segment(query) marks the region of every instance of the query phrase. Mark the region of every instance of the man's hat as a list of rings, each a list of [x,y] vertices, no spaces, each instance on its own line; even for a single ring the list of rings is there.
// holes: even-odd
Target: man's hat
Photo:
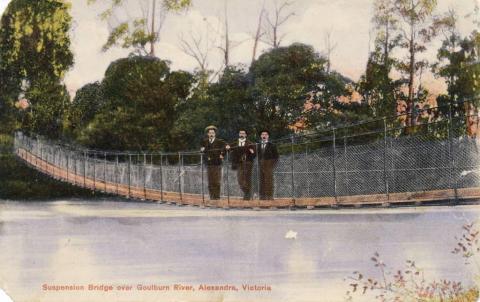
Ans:
[[[208,132],[210,130],[215,130],[213,131],[217,132],[217,127],[216,127],[212,125],[209,126],[208,125],[205,129],[205,132]]]
[[[259,135],[260,135],[264,132],[267,132],[268,134],[269,135],[270,135],[270,131],[267,129],[262,129],[259,131]]]

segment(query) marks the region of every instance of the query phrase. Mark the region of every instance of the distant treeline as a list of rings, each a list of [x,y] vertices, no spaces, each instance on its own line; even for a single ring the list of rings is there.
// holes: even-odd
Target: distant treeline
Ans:
[[[126,30],[122,36],[110,36],[106,49],[118,45],[118,39],[123,41],[122,47],[132,47],[135,51],[128,57],[119,59],[111,63],[101,81],[87,84],[77,91],[72,101],[63,81],[65,73],[74,65],[74,56],[70,49],[70,30],[72,19],[69,12],[70,6],[67,1],[44,0],[33,3],[23,0],[12,0],[2,17],[0,27],[0,117],[3,133],[10,133],[16,129],[93,148],[112,150],[173,151],[197,149],[205,126],[212,124],[219,127],[219,136],[229,140],[234,138],[239,128],[246,128],[254,140],[260,128],[268,128],[274,137],[282,137],[296,130],[315,131],[372,118],[397,114],[400,102],[405,112],[411,112],[426,104],[430,95],[419,80],[422,73],[431,72],[447,82],[447,93],[436,98],[438,106],[472,100],[471,105],[460,110],[476,110],[480,75],[480,35],[478,31],[478,6],[471,16],[473,28],[469,36],[461,36],[457,28],[458,15],[452,10],[443,14],[436,11],[436,0],[423,0],[411,7],[409,1],[385,0],[374,0],[374,16],[372,23],[375,33],[374,47],[369,56],[364,75],[356,82],[332,70],[329,52],[322,55],[311,46],[299,43],[283,46],[278,41],[258,57],[254,56],[250,66],[236,65],[227,60],[224,67],[218,73],[202,67],[193,72],[171,70],[169,62],[154,56],[154,37],[142,36],[140,27],[134,36]],[[435,59],[428,61],[420,58],[436,38],[443,40]],[[188,1],[180,7],[170,6],[170,10],[187,9],[192,4]],[[152,45],[150,52],[141,51],[148,44]],[[400,75],[397,80],[391,77],[394,71]],[[407,118],[406,125],[413,123]]]

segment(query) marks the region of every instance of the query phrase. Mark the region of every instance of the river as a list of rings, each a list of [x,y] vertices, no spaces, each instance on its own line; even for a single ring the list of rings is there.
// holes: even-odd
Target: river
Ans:
[[[378,277],[378,272],[370,259],[377,251],[390,269],[402,268],[407,260],[414,260],[423,271],[427,280],[449,279],[471,285],[476,272],[472,265],[465,265],[461,257],[451,253],[456,243],[455,236],[461,236],[463,224],[478,220],[480,207],[475,205],[448,207],[417,207],[389,209],[295,210],[228,210],[170,206],[156,203],[128,202],[109,199],[92,201],[76,200],[64,200],[44,202],[24,202],[0,201],[0,287],[15,301],[300,301],[343,301],[350,282],[344,279],[356,271]],[[354,301],[367,299],[359,295]],[[225,287],[215,291],[214,285]]]

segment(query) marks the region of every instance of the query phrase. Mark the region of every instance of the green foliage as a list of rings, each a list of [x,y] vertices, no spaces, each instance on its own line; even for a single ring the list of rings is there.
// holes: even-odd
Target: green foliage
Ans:
[[[13,145],[13,137],[10,135],[0,134],[0,199],[21,200],[45,200],[55,198],[75,197],[88,198],[96,197],[105,195],[92,192],[88,190],[72,186],[42,175],[41,173],[30,168],[16,159],[12,151]]]
[[[201,73],[197,78],[197,88],[190,99],[179,107],[181,114],[175,122],[172,132],[171,140],[176,142],[175,150],[196,148],[203,136],[203,130],[206,125],[213,124],[219,126],[219,135],[228,140],[236,138],[240,127],[246,128],[250,133],[253,140],[261,128],[269,128],[273,137],[280,137],[290,133],[289,127],[302,116],[306,117],[311,127],[323,128],[336,123],[361,119],[370,113],[367,104],[340,104],[337,100],[338,96],[348,94],[345,83],[352,82],[334,71],[327,75],[324,71],[326,60],[318,55],[310,45],[294,44],[290,46],[273,49],[261,56],[251,67],[247,74],[242,67],[228,66],[215,84],[211,84],[205,89]],[[304,104],[308,99],[322,107],[304,114]]]
[[[371,53],[367,65],[365,75],[362,76],[359,82],[359,91],[372,108],[374,117],[390,116],[396,114],[396,105],[397,97],[400,93],[399,91],[401,82],[393,80],[389,75],[393,66],[393,60],[389,59],[385,60],[383,53],[378,49]]]
[[[397,69],[405,75],[408,80],[408,85],[409,89],[407,103],[409,110],[412,110],[414,106],[414,80],[418,71],[425,69],[428,65],[428,61],[418,59],[418,54],[422,53],[426,51],[426,45],[438,34],[433,17],[434,12],[437,6],[437,0],[393,0],[396,14],[401,21],[399,24],[400,37],[399,42],[400,47],[405,49],[409,54],[405,60],[398,59],[396,65]]]
[[[475,31],[468,37],[461,39],[457,34],[453,34],[445,40],[443,42],[442,46],[438,51],[437,55],[439,62],[436,66],[437,75],[444,78],[447,83],[448,101],[455,102],[460,102],[469,100],[473,100],[478,107],[478,97],[480,93],[480,83],[478,80],[480,77],[480,67],[478,51],[480,48],[480,33]]]
[[[68,94],[64,86],[60,84],[66,72],[73,63],[73,55],[70,50],[70,42],[69,33],[71,22],[69,11],[71,4],[67,1],[46,0],[40,1],[13,0],[8,5],[1,19],[0,34],[0,61],[1,91],[0,102],[1,106],[8,109],[8,117],[2,117],[9,119],[11,124],[16,125],[12,120],[18,117],[26,131],[33,131],[53,137],[57,137],[61,133],[62,117],[63,111],[68,100]],[[17,115],[13,106],[20,96],[25,96],[30,102],[29,111]]]
[[[185,147],[190,142],[197,142],[201,139],[204,127],[208,124],[214,124],[219,126],[219,135],[229,140],[235,138],[240,127],[246,128],[254,137],[261,128],[267,128],[271,130],[274,137],[280,137],[290,133],[289,127],[303,114],[305,101],[310,98],[315,104],[321,104],[324,111],[318,110],[313,111],[308,114],[308,119],[311,124],[320,127],[329,125],[334,121],[335,110],[342,106],[356,110],[365,106],[348,106],[336,104],[336,98],[347,93],[345,84],[350,81],[337,73],[326,74],[324,70],[326,61],[315,52],[312,47],[302,44],[294,44],[287,47],[276,48],[262,55],[251,67],[247,74],[242,67],[230,66],[225,70],[216,83],[211,84],[205,90],[205,82],[199,73],[197,79],[197,88],[188,103],[182,104],[181,114],[175,124],[172,134],[172,139],[178,142],[185,141],[176,147]],[[349,121],[356,114],[352,111],[346,114],[338,115]]]
[[[209,90],[209,94],[212,100],[213,108],[217,108],[220,110],[214,110],[212,117],[214,124],[221,125],[219,132],[222,136],[230,139],[237,138],[239,128],[244,128],[252,134],[260,130],[258,129],[259,121],[256,120],[255,112],[256,108],[252,97],[250,94],[250,87],[251,85],[248,74],[240,67],[229,66],[224,72],[218,82],[211,85]]]
[[[46,78],[44,81],[36,82],[27,90],[25,96],[30,102],[31,106],[25,110],[20,111],[20,115],[22,119],[22,127],[25,133],[30,133],[39,134],[49,138],[56,138],[61,137],[63,129],[63,117],[69,106],[70,102],[70,97],[65,85],[50,80]]]
[[[74,98],[68,109],[65,120],[65,134],[69,137],[74,139],[80,136],[81,132],[93,119],[102,106],[104,102],[101,89],[101,86],[99,82],[93,82],[85,85],[79,89],[78,89]]]
[[[189,100],[181,104],[177,107],[179,114],[174,123],[170,132],[170,146],[169,151],[199,150],[198,149],[204,136],[204,130],[206,125],[215,124],[215,122],[213,118],[216,110],[215,109],[213,101],[209,99],[203,100],[194,96]]]
[[[397,34],[399,29],[399,17],[396,11],[395,3],[391,0],[376,0],[374,3],[374,16],[372,21],[375,29],[376,29],[375,46],[374,50],[369,55],[365,73],[361,78],[358,84],[358,89],[363,97],[372,108],[374,116],[379,117],[392,115],[396,113],[396,103],[398,92],[401,82],[391,80],[390,73],[395,65],[396,61],[391,54],[393,50],[399,46],[401,36]]]
[[[250,68],[250,76],[252,80],[252,96],[255,100],[255,110],[257,125],[258,128],[268,127],[275,135],[283,135],[288,134],[288,126],[294,123],[301,114],[303,110],[303,106],[307,99],[310,92],[319,90],[319,84],[325,81],[326,76],[325,71],[326,60],[314,51],[313,47],[306,45],[297,43],[287,47],[280,47],[263,54],[254,62]]]
[[[164,0],[163,3],[164,6],[169,10],[175,11],[179,11],[186,8],[190,6],[192,2],[191,0]]]
[[[47,0],[39,1],[13,0],[8,5],[1,19],[0,40],[2,51],[0,55],[2,64],[11,68],[24,77],[24,79],[30,81],[47,76],[61,79],[73,63],[73,55],[69,49],[70,45],[69,33],[71,22],[71,17],[69,13],[71,4],[67,1]]]
[[[158,150],[167,149],[169,134],[177,115],[176,106],[182,102],[189,96],[192,79],[190,74],[183,72],[171,72],[166,62],[154,57],[136,56],[117,60],[111,63],[106,72],[105,77],[101,85],[102,93],[105,102],[94,117],[80,135],[80,141],[88,146],[105,149]]]
[[[353,93],[353,82],[349,79],[336,72],[330,72],[320,84],[310,99],[318,109],[309,110],[305,115],[307,119],[310,129],[321,131],[348,124],[371,118],[371,109],[365,101],[361,100],[361,102],[353,101],[346,101]],[[339,101],[343,98],[345,101]]]
[[[75,187],[47,177],[23,164],[16,160],[13,154],[0,154],[0,199],[23,200],[44,200],[56,198],[75,197],[87,198],[98,197],[98,194],[85,189]]]
[[[144,54],[155,55],[154,50],[154,44],[159,41],[160,31],[167,13],[172,12],[178,12],[189,8],[192,4],[192,0],[150,0],[139,4],[138,0],[131,2],[123,0],[108,0],[109,4],[107,8],[100,13],[100,18],[108,23],[119,18],[116,15],[121,8],[131,11],[127,6],[133,4],[142,6],[140,10],[145,11],[145,4],[148,8],[148,13],[144,14],[140,17],[132,17],[127,13],[129,19],[117,23],[111,30],[106,43],[103,45],[102,50],[106,51],[112,47],[133,48],[137,54]],[[87,4],[93,4],[97,2],[96,0],[88,0]],[[150,44],[150,51],[145,47]],[[154,11],[153,15],[150,11]]]

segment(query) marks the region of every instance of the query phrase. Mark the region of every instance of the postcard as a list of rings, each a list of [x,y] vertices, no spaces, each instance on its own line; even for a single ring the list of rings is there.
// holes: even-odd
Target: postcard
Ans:
[[[479,301],[480,275],[480,172],[479,168],[480,44],[480,1],[470,0],[0,0],[0,301],[206,301],[304,302],[311,301]]]

